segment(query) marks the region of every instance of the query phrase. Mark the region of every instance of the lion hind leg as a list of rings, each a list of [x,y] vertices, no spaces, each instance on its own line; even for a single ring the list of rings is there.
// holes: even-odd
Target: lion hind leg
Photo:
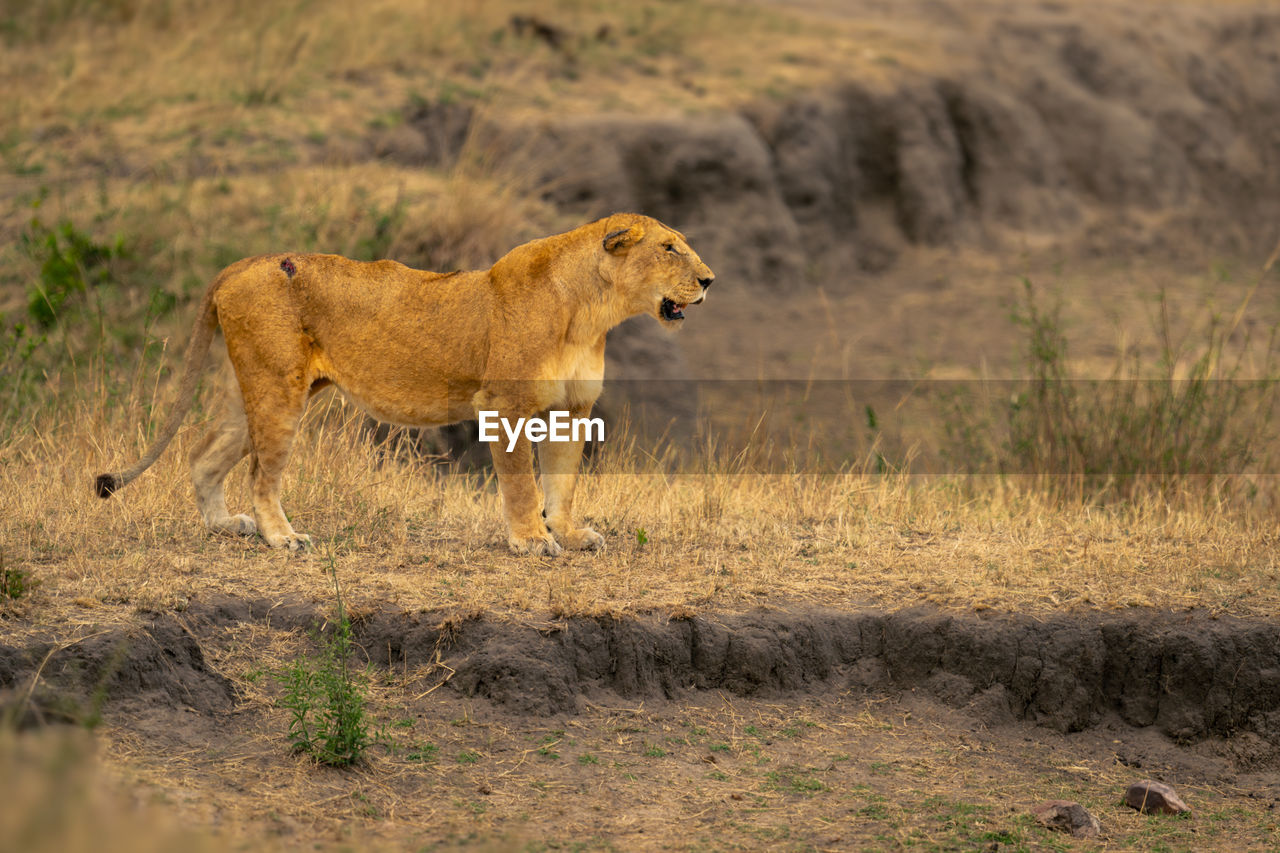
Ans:
[[[257,531],[257,525],[253,518],[245,514],[231,515],[227,507],[224,490],[224,480],[232,468],[250,452],[247,424],[238,388],[232,378],[228,385],[228,398],[223,413],[210,430],[193,449],[190,456],[191,473],[198,507],[207,527],[214,532],[233,535],[253,536]]]
[[[252,507],[258,535],[271,547],[302,551],[312,545],[309,537],[294,530],[279,503],[283,475],[314,377],[311,372],[308,341],[286,298],[267,284],[239,289],[225,298],[231,307],[218,303],[227,351],[238,385],[249,446]],[[228,444],[227,457],[233,452]]]
[[[255,417],[251,413],[248,424],[252,448],[252,494],[254,514],[259,534],[270,547],[304,550],[312,546],[309,535],[296,532],[287,518],[280,503],[280,495],[283,473],[289,457],[306,396],[304,390],[297,399],[281,400],[278,408],[269,408]]]

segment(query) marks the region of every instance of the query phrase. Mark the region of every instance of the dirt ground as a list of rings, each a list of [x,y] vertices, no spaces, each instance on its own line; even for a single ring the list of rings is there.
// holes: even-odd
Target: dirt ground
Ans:
[[[1268,623],[1147,614],[1031,620],[1010,616],[986,620],[925,611],[851,614],[779,607],[685,620],[440,621],[440,614],[386,611],[357,618],[354,636],[367,666],[371,747],[356,767],[334,770],[289,753],[282,676],[290,661],[313,654],[325,611],[309,604],[224,599],[194,603],[182,614],[154,614],[145,627],[0,654],[12,682],[31,686],[27,723],[101,715],[99,750],[108,789],[131,805],[138,824],[183,827],[196,840],[263,847],[551,849],[1084,849],[1096,846],[1036,826],[1029,809],[1050,798],[1080,801],[1103,823],[1103,844],[1120,849],[1267,850],[1280,828],[1273,659],[1280,636]],[[1174,785],[1194,810],[1189,817],[1141,816],[1121,803],[1126,785],[1149,777]],[[33,849],[57,849],[66,828],[32,819]]]
[[[121,767],[141,800],[163,803],[195,825],[222,827],[233,838],[279,837],[293,843],[384,843],[391,847],[511,849],[893,849],[1090,849],[1096,842],[1076,842],[1034,826],[1028,810],[1046,799],[1081,801],[1103,824],[1106,846],[1123,849],[1265,849],[1275,842],[1280,781],[1274,773],[1242,773],[1211,749],[1181,750],[1162,737],[1111,724],[1077,735],[1060,735],[1023,723],[990,728],[931,700],[831,690],[812,696],[757,701],[709,692],[677,703],[593,708],[571,716],[542,719],[496,712],[480,703],[434,694],[428,702],[385,687],[379,705],[396,749],[375,748],[368,764],[350,771],[327,770],[280,757],[279,712],[242,710],[229,728],[140,719],[106,728],[106,756]],[[1173,783],[1194,810],[1191,818],[1145,817],[1120,804],[1126,785],[1149,776]]]

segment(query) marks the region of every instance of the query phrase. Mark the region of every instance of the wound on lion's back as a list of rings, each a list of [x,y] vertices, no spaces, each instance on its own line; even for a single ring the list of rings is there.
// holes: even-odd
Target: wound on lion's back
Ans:
[[[291,279],[297,272],[295,265],[291,260],[286,258],[280,262],[280,267]]]

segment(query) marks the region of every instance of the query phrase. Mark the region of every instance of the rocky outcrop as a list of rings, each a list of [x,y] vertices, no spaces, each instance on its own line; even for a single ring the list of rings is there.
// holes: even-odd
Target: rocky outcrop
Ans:
[[[491,115],[477,121],[464,105],[415,105],[406,118],[425,141],[408,149],[424,162],[447,162],[469,143],[515,165],[549,201],[587,217],[624,209],[648,212],[682,229],[726,278],[784,288],[807,275],[830,278],[849,264],[881,270],[908,246],[965,243],[1075,243],[1090,250],[1175,251],[1184,245],[1270,249],[1280,206],[1280,13],[1256,11],[1169,20],[1151,30],[1073,14],[1013,9],[989,19],[966,43],[970,56],[945,74],[903,70],[877,85],[856,80],[784,98],[748,102],[735,113],[695,116],[594,115],[547,118],[530,125]]]

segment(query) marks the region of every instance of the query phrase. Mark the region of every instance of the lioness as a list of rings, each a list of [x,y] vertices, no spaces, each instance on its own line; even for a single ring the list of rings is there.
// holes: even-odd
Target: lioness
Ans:
[[[129,483],[156,461],[176,432],[188,409],[216,329],[221,327],[238,386],[215,425],[194,447],[190,459],[197,503],[207,526],[214,531],[261,536],[271,547],[306,548],[311,538],[293,530],[279,503],[281,478],[306,401],[331,382],[378,420],[413,426],[443,425],[493,410],[511,422],[554,409],[585,418],[602,389],[606,332],[630,316],[649,312],[667,327],[680,325],[686,305],[702,302],[714,276],[680,233],[648,216],[620,214],[516,247],[486,270],[442,274],[412,269],[394,261],[360,262],[329,254],[272,254],[241,260],[222,271],[206,293],[185,358],[179,393],[186,404],[176,407],[142,460],[122,472],[97,476],[95,490],[104,499]],[[602,535],[576,523],[571,509],[583,442],[544,443],[539,452],[545,507],[534,476],[532,443],[522,435],[509,451],[505,441],[491,446],[513,552],[558,555],[563,547],[592,550],[604,544]],[[228,514],[223,488],[224,477],[245,454],[251,457],[253,517]]]

